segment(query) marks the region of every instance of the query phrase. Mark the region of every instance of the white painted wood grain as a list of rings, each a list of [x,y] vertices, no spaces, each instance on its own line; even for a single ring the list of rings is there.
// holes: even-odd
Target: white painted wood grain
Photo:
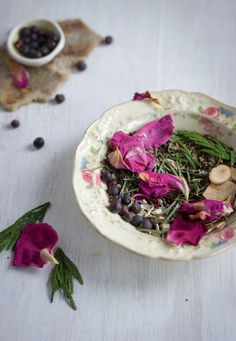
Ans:
[[[62,247],[79,265],[85,281],[84,287],[76,286],[75,297],[78,307],[78,313],[69,309],[61,298],[57,296],[53,305],[48,302],[46,287],[49,268],[41,270],[34,269],[18,270],[10,268],[6,253],[0,255],[0,340],[15,341],[69,341],[73,340],[90,341],[211,341],[235,341],[236,273],[236,254],[234,248],[210,259],[188,263],[173,263],[150,260],[134,255],[102,238],[92,228],[81,214],[75,201],[71,183],[72,168],[75,149],[87,127],[108,107],[131,98],[135,90],[176,88],[203,92],[236,106],[236,69],[235,65],[236,43],[236,1],[190,0],[121,0],[117,1],[101,0],[56,0],[24,0],[18,1],[0,0],[0,37],[3,42],[10,27],[22,21],[37,17],[47,17],[53,19],[63,19],[79,16],[101,34],[112,34],[116,40],[112,46],[98,48],[89,58],[86,72],[74,75],[61,91],[66,95],[66,102],[61,105],[47,105],[33,104],[14,113],[0,112],[0,228],[5,227],[24,211],[47,200],[51,201],[53,205],[46,218],[59,231]],[[36,136],[43,136],[47,142],[44,149],[34,152],[28,147]],[[13,118],[21,119],[20,129],[12,130],[6,127]]]

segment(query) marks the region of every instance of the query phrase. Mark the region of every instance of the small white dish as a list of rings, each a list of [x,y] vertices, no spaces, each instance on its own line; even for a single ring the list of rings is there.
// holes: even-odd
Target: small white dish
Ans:
[[[58,53],[62,50],[65,44],[65,36],[63,31],[59,24],[53,21],[49,20],[41,19],[33,20],[29,22],[23,23],[13,28],[8,37],[7,42],[7,50],[10,56],[16,61],[21,64],[33,67],[38,67],[46,64],[53,60]],[[19,31],[24,27],[29,27],[34,25],[43,28],[58,34],[60,38],[58,43],[56,47],[47,55],[43,57],[39,58],[28,58],[24,56],[18,51],[14,45],[17,40],[18,40],[19,36]]]

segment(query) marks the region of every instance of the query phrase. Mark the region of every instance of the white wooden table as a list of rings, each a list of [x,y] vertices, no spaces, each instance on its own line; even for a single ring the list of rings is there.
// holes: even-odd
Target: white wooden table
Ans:
[[[13,341],[69,341],[73,340],[90,341],[211,341],[235,341],[236,277],[236,251],[232,249],[214,257],[199,261],[179,263],[150,260],[134,255],[104,239],[96,233],[82,215],[75,201],[71,181],[74,153],[87,127],[109,107],[131,98],[135,91],[175,88],[203,92],[232,105],[236,105],[236,69],[235,65],[236,45],[236,1],[190,0],[125,0],[115,1],[69,0],[65,1],[31,0],[12,1],[1,0],[0,27],[2,42],[11,27],[19,22],[38,17],[46,17],[54,19],[82,18],[95,30],[103,35],[112,34],[115,41],[113,45],[96,49],[87,61],[89,69],[73,77],[60,92],[65,94],[66,102],[61,105],[45,104],[34,104],[12,113],[0,111],[0,229],[4,228],[26,210],[49,200],[53,205],[47,215],[47,221],[55,227],[60,235],[60,244],[66,252],[79,266],[85,282],[83,287],[75,286],[75,299],[78,305],[78,312],[72,311],[58,294],[54,303],[50,305],[47,294],[46,283],[50,271],[49,267],[42,269],[16,269],[9,267],[8,253],[0,254],[0,340]],[[37,152],[31,149],[32,140],[39,136],[45,137],[46,146]],[[14,130],[7,127],[13,118],[20,119],[21,126]]]

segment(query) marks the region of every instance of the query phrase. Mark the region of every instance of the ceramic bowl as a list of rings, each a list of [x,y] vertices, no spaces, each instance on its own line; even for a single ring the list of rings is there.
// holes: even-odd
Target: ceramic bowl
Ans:
[[[152,96],[157,97],[161,105],[153,104],[146,101],[130,101],[114,107],[105,112],[101,118],[91,125],[77,149],[73,177],[73,185],[78,203],[82,211],[97,231],[110,240],[138,254],[153,258],[160,258],[170,260],[187,260],[205,257],[216,253],[236,243],[236,223],[232,222],[230,226],[226,226],[223,230],[205,236],[196,247],[186,244],[182,246],[172,246],[153,236],[137,231],[131,224],[127,223],[117,214],[113,214],[107,209],[108,201],[105,184],[100,181],[100,170],[101,162],[104,158],[107,150],[106,142],[116,130],[122,130],[128,132],[136,130],[148,122],[158,118],[165,114],[170,113],[173,119],[175,128],[195,131],[208,134],[218,138],[236,150],[236,109],[228,106],[202,94],[179,91],[164,91],[160,92],[151,92]]]
[[[28,22],[20,24],[13,28],[8,37],[7,42],[7,50],[10,56],[16,61],[21,64],[33,67],[38,67],[46,64],[53,60],[56,56],[63,48],[65,44],[65,38],[64,33],[62,29],[59,24],[53,21],[41,19],[42,20],[35,20]],[[18,40],[19,36],[19,32],[21,28],[30,26],[34,25],[48,30],[58,34],[60,38],[59,42],[55,48],[47,55],[43,57],[39,58],[28,58],[20,54],[14,45],[17,40]]]

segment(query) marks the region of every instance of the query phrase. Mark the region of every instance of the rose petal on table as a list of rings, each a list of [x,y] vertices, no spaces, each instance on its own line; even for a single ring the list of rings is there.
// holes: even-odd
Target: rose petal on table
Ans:
[[[18,88],[23,89],[27,88],[29,84],[29,74],[27,70],[22,67],[20,67],[16,72],[12,73],[12,81],[14,85]]]
[[[22,65],[17,63],[8,56],[7,56],[5,60],[12,78],[12,84],[16,87],[20,89],[24,89],[24,88],[28,87],[29,83],[30,76],[29,73],[26,68]]]
[[[40,223],[36,224],[31,224],[26,226],[23,230],[16,244],[14,256],[12,266],[28,266],[33,265],[37,267],[43,267],[46,263],[45,259],[40,256],[40,251],[47,249],[51,254],[53,248],[56,244],[58,240],[58,236],[56,231],[49,225],[45,223]]]

